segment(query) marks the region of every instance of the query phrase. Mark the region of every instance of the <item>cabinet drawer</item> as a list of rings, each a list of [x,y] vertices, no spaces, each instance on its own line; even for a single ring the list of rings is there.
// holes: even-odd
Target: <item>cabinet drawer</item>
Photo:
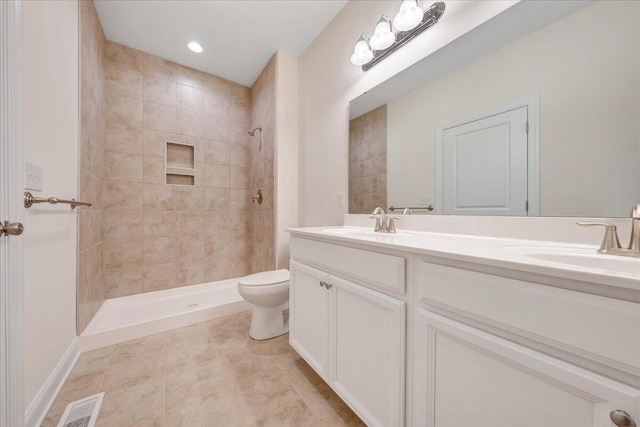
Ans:
[[[405,287],[405,258],[403,257],[368,251],[311,240],[298,238],[292,238],[291,243],[291,258],[316,266],[344,277],[367,282],[378,287],[391,290],[400,293],[404,293]]]
[[[447,315],[478,322],[489,328],[496,328],[538,343],[635,376],[640,376],[640,304],[492,275],[434,264],[424,261],[415,263],[416,302],[421,306],[430,310],[446,311]]]

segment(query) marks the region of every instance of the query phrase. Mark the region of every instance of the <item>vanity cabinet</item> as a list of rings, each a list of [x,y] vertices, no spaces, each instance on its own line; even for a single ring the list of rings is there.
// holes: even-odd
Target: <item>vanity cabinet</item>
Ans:
[[[326,265],[322,270],[292,259],[290,266],[291,275],[290,308],[290,344],[355,412],[370,426],[404,426],[405,400],[405,339],[406,303],[402,300],[375,290],[335,274],[336,269]],[[311,242],[317,250],[330,251],[334,245]],[[294,249],[291,255],[295,258],[297,254]]]
[[[618,409],[624,410],[637,420],[640,414],[640,391],[637,387],[640,329],[640,315],[637,304],[496,276],[423,262],[416,263],[416,308],[414,314],[413,425],[420,426],[612,426],[609,413]]]

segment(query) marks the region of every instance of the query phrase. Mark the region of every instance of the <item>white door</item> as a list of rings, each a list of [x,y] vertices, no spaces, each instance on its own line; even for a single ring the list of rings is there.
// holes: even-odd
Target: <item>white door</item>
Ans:
[[[613,427],[608,415],[615,410],[623,410],[636,420],[640,419],[640,390],[614,381],[583,369],[423,309],[419,309],[416,319],[416,350],[414,372],[414,425],[445,427],[554,427]]]
[[[445,129],[443,133],[442,162],[441,172],[443,213],[458,215],[504,215],[527,216],[528,160],[527,131],[528,106],[516,109]]]
[[[331,289],[331,335],[330,383],[334,389],[369,426],[404,426],[405,352],[405,306],[404,302],[331,275],[329,282]]]
[[[328,281],[329,275],[323,272],[294,261],[290,262],[290,344],[307,362],[316,372],[324,378],[328,378],[329,355],[329,290],[322,284]]]
[[[21,223],[23,219],[22,193],[23,189],[22,114],[21,105],[21,86],[22,63],[20,55],[21,28],[20,1],[0,1],[0,222]],[[22,273],[23,269],[22,236],[0,233],[0,426],[24,426],[23,379],[22,321],[23,313],[23,284]]]

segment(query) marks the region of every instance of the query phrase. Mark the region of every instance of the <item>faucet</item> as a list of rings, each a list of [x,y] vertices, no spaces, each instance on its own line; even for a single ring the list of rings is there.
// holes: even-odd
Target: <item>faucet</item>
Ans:
[[[370,218],[375,218],[376,222],[374,232],[387,233],[397,233],[395,226],[395,221],[402,218],[395,216],[387,216],[384,210],[380,207],[376,207],[373,212]]]
[[[387,224],[387,220],[385,210],[380,207],[376,207],[369,218],[375,218],[376,220],[374,232],[388,232]]]
[[[640,257],[640,204],[638,204],[631,210],[631,216],[632,224],[630,241],[628,248],[622,248],[618,238],[616,225],[610,223],[589,221],[585,222],[578,222],[577,225],[584,226],[601,226],[605,227],[605,234],[600,247],[597,252],[603,254],[634,257]]]

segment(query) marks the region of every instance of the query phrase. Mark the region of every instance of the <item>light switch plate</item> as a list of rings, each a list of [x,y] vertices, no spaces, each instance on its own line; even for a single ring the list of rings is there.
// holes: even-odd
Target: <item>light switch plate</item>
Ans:
[[[346,203],[346,194],[343,192],[339,192],[338,195],[338,207],[343,208],[345,207]]]
[[[29,162],[25,162],[25,189],[29,190],[38,191],[42,191],[43,185],[43,170],[42,166]]]
[[[434,201],[434,199],[433,195],[421,195],[420,198],[419,205],[427,207],[425,206],[433,205]]]

